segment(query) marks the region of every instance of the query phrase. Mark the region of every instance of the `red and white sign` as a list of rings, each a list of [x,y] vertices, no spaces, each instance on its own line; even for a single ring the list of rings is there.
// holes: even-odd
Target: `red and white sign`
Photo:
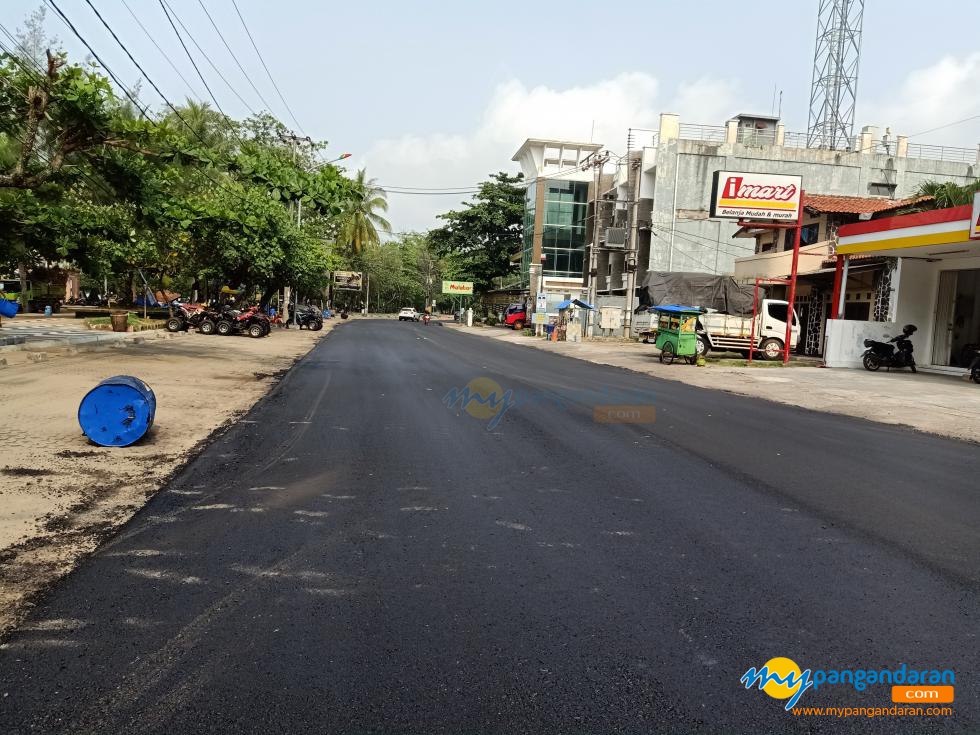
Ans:
[[[799,216],[802,181],[801,176],[721,171],[715,171],[713,181],[710,214],[711,218],[795,222]]]
[[[980,239],[980,192],[976,192],[974,196],[970,226],[970,239],[975,240]]]

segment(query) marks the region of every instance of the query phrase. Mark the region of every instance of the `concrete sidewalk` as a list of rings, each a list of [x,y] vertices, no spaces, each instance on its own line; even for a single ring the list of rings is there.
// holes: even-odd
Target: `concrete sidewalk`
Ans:
[[[834,369],[793,365],[789,367],[763,362],[757,367],[732,366],[709,363],[707,367],[699,368],[678,361],[669,366],[659,363],[658,352],[652,345],[623,341],[551,342],[502,328],[488,327],[469,327],[446,324],[464,332],[596,363],[619,367],[665,379],[816,410],[848,415],[885,423],[896,424],[931,433],[980,443],[980,385],[954,377],[903,371],[870,373],[864,370]]]

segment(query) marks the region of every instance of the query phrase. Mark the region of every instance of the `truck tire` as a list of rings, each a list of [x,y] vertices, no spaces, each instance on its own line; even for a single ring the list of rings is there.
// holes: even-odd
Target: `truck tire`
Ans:
[[[523,329],[525,323],[521,320],[519,319],[514,322],[512,326],[515,331],[519,331]]]
[[[707,338],[703,335],[698,335],[696,339],[696,355],[706,357],[710,351],[710,344]]]
[[[760,350],[762,353],[765,360],[772,361],[777,360],[783,351],[783,342],[776,338],[768,338],[761,343]]]

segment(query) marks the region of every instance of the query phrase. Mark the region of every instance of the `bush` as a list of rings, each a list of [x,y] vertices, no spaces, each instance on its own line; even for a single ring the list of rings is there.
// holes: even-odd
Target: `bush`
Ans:
[[[498,324],[498,320],[496,316],[491,313],[485,318],[484,323],[488,326],[494,326]]]
[[[524,336],[534,336],[534,330],[531,328],[525,328],[520,332]]]

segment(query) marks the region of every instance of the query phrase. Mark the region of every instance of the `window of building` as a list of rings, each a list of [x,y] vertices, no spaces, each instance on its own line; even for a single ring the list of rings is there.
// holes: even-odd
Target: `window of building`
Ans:
[[[818,242],[819,230],[819,223],[811,223],[802,227],[801,234],[801,246],[811,245]],[[792,250],[794,246],[795,236],[795,229],[788,229],[784,231],[784,250]]]
[[[868,193],[872,196],[878,196],[894,198],[896,190],[896,184],[882,183],[870,183],[868,187]]]

